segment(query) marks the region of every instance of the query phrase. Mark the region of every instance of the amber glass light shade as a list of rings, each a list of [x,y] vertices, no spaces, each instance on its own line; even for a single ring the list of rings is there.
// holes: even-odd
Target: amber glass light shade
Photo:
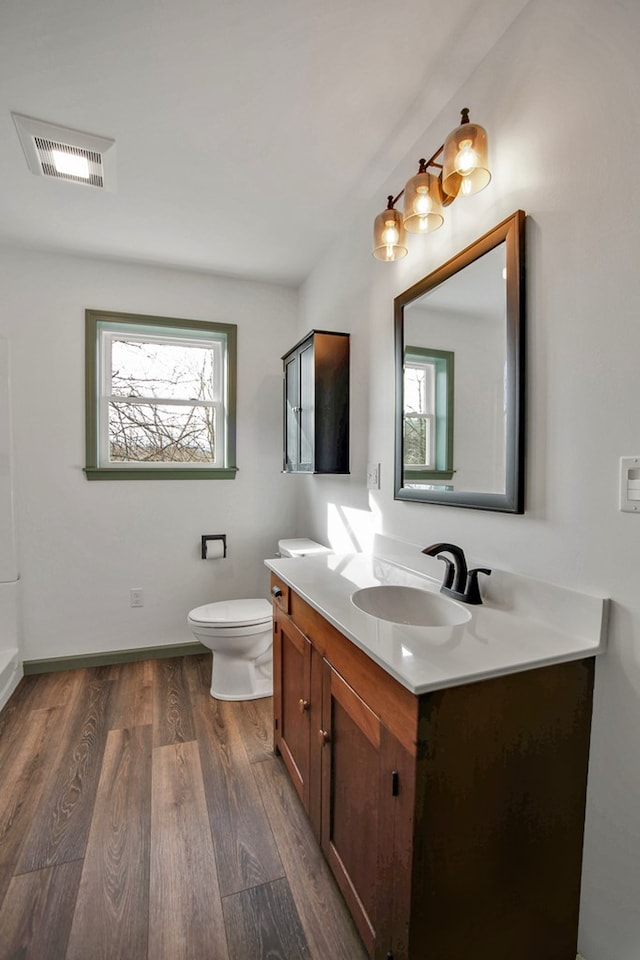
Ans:
[[[441,195],[438,178],[423,170],[424,161],[420,161],[420,171],[407,181],[404,190],[404,226],[408,232],[422,234],[427,233],[439,228],[444,222],[442,211]]]
[[[407,254],[406,237],[402,214],[392,207],[393,197],[389,197],[389,204],[386,210],[379,214],[374,221],[373,242],[373,256],[384,261],[392,261],[400,259]]]
[[[483,127],[468,121],[468,110],[462,110],[463,122],[447,138],[444,145],[443,158],[442,189],[450,197],[473,195],[487,186],[491,179],[488,161],[488,149],[486,132]]]

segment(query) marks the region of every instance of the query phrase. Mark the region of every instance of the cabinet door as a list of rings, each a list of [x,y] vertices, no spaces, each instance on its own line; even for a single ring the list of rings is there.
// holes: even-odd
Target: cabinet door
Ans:
[[[297,470],[300,457],[299,410],[300,403],[299,388],[299,372],[298,353],[294,354],[284,360],[284,467],[285,471]]]
[[[312,472],[314,468],[315,428],[314,355],[314,344],[312,339],[284,359],[284,470],[290,472]]]
[[[299,355],[299,448],[300,452],[299,461],[299,471],[314,471],[315,430],[314,364],[314,346],[311,342],[301,349]]]
[[[309,809],[310,723],[309,718],[311,677],[311,644],[291,620],[278,611],[274,627],[274,742],[282,757],[305,809]]]
[[[392,910],[393,892],[384,873],[380,869],[380,863],[389,859],[385,854],[388,842],[393,843],[391,825],[384,822],[384,797],[392,792],[391,772],[384,769],[382,744],[383,728],[379,719],[330,665],[323,661],[323,727],[317,734],[322,745],[322,848],[340,887],[370,956],[387,956],[386,945],[379,942],[378,928],[388,930],[390,921],[384,912]]]

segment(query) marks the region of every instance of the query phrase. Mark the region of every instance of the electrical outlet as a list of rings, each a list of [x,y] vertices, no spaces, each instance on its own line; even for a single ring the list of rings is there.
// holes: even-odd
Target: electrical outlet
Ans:
[[[142,588],[130,588],[130,607],[142,607],[144,604],[144,597]]]
[[[380,463],[368,463],[367,468],[367,489],[380,489]]]

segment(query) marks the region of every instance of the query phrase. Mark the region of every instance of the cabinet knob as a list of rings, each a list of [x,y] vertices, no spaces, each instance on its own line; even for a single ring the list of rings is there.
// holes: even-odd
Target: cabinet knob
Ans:
[[[318,738],[321,746],[323,746],[330,741],[330,735],[328,731],[321,729],[318,732]]]
[[[303,713],[309,709],[310,703],[305,699],[301,698],[298,702],[299,709],[300,713]]]
[[[274,585],[271,589],[271,593],[273,597],[277,599],[278,598],[282,597],[282,591],[279,587],[275,586]]]

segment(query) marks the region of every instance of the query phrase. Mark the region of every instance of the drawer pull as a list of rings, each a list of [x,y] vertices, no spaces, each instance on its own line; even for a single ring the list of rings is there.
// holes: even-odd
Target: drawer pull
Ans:
[[[301,698],[298,702],[299,710],[302,714],[309,709],[310,704],[308,700]]]
[[[277,586],[273,586],[271,589],[271,593],[274,598],[277,599],[282,597],[282,590]]]
[[[328,731],[321,729],[318,732],[318,736],[321,747],[322,746],[330,742],[330,735]]]

